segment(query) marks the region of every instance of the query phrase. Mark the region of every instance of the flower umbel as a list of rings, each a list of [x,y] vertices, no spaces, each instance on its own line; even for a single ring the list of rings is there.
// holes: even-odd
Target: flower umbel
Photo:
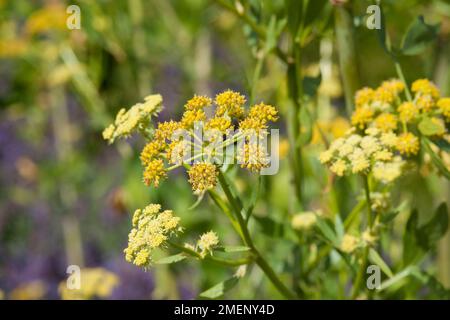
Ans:
[[[133,228],[130,232],[128,238],[128,246],[124,251],[126,260],[138,266],[146,268],[151,265],[152,259],[151,255],[156,248],[160,248],[165,246],[167,240],[174,236],[176,236],[181,230],[179,223],[180,218],[175,216],[171,210],[160,211],[162,207],[158,204],[150,204],[145,208],[136,210],[133,216]]]

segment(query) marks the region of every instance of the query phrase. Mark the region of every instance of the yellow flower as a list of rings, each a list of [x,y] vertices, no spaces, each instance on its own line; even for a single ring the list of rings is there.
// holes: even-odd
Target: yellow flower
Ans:
[[[436,85],[427,79],[419,79],[415,81],[414,81],[411,88],[412,92],[413,92],[420,95],[431,95],[432,98],[437,99],[441,96],[439,90]]]
[[[246,118],[239,122],[239,129],[249,134],[261,135],[267,128],[266,122],[256,118],[250,117],[246,117]]]
[[[431,95],[421,95],[416,98],[415,102],[420,110],[421,110],[426,113],[431,111],[435,105],[435,101],[433,99]]]
[[[213,164],[204,162],[205,163],[199,163],[195,164],[189,169],[188,173],[189,177],[189,181],[192,185],[192,189],[197,192],[200,191],[204,191],[215,187],[217,183],[217,179],[218,173],[217,167]]]
[[[419,150],[419,140],[416,136],[409,132],[404,133],[397,137],[398,138],[396,146],[397,150],[402,154],[408,156],[417,154]]]
[[[372,136],[365,136],[361,139],[360,146],[362,150],[362,155],[369,156],[370,156],[379,150],[380,150],[381,146],[379,141],[376,137]],[[356,149],[355,149],[355,151],[360,151]]]
[[[394,133],[390,132],[389,133],[385,133],[381,134],[380,139],[381,142],[385,145],[389,147],[395,147],[397,143],[398,139],[398,138]]]
[[[358,148],[350,155],[349,154],[349,158],[351,162],[352,172],[355,173],[360,173],[365,171],[369,168],[370,164],[370,163],[363,150]]]
[[[397,95],[402,92],[405,88],[405,86],[403,82],[397,79],[392,79],[388,81],[384,81],[381,86],[382,87],[386,90],[390,91],[393,95]]]
[[[206,116],[205,112],[201,109],[196,109],[192,110],[186,110],[183,115],[181,121],[182,126],[187,129],[192,128],[193,124],[196,122],[204,121],[206,120]]]
[[[126,260],[138,266],[146,268],[152,263],[152,253],[156,248],[163,247],[168,239],[181,231],[179,224],[180,218],[175,216],[171,210],[166,210],[160,213],[161,206],[156,204],[152,204],[141,210],[136,210],[136,211],[133,217],[133,227],[128,236],[128,246],[124,251]]]
[[[172,164],[181,165],[186,158],[190,155],[191,151],[191,146],[189,142],[184,140],[180,140],[182,141],[172,141],[167,148],[166,157],[169,163]]]
[[[146,96],[143,103],[137,103],[128,110],[122,108],[117,114],[114,123],[109,125],[103,132],[103,138],[112,144],[116,138],[127,137],[137,130],[145,130],[151,117],[157,114],[162,108],[162,96],[158,94],[155,95]]]
[[[384,183],[389,183],[395,180],[400,177],[405,162],[399,156],[388,162],[376,162],[373,168],[373,175],[375,179]]]
[[[339,159],[331,165],[330,170],[334,173],[339,176],[343,176],[347,168],[346,162],[341,159]]]
[[[349,234],[345,234],[342,239],[342,241],[340,247],[341,250],[346,253],[352,253],[357,247],[359,243],[359,239]]]
[[[155,159],[151,161],[150,161],[145,168],[143,175],[143,179],[145,184],[149,186],[149,185],[153,184],[156,188],[157,187],[159,186],[160,180],[166,177],[166,170],[164,166],[163,160],[159,159]]]
[[[164,141],[168,139],[172,139],[172,137],[175,131],[182,128],[182,124],[180,122],[176,122],[171,120],[171,121],[162,122],[158,123],[158,127],[155,131],[154,138],[157,140]]]
[[[264,122],[270,121],[274,122],[278,120],[278,112],[275,107],[261,103],[251,107],[248,116],[249,117],[256,119],[258,119]]]
[[[46,285],[43,281],[39,280],[35,280],[30,282],[24,283],[13,289],[9,296],[10,300],[36,300],[44,298],[45,295],[48,289]]]
[[[140,155],[140,159],[142,164],[144,167],[148,165],[151,161],[152,160],[160,155],[161,151],[165,150],[165,144],[157,140],[153,140],[145,145]]]
[[[376,235],[371,231],[368,229],[364,231],[362,235],[362,238],[365,243],[370,246],[374,246],[376,243],[378,239],[377,235]]]
[[[212,102],[212,99],[206,96],[193,95],[195,96],[186,102],[185,107],[186,110],[197,110],[202,109],[206,107],[211,106]]]
[[[338,138],[344,136],[347,131],[350,127],[349,121],[346,118],[342,117],[336,117],[330,124],[330,129],[331,133],[334,138]]]
[[[97,298],[105,298],[110,296],[119,283],[119,279],[117,275],[103,268],[83,268],[81,271],[81,283],[80,288],[68,288],[67,281],[63,281],[58,285],[58,290],[62,300],[83,300]]]
[[[237,159],[242,168],[245,168],[251,171],[256,172],[260,171],[260,170],[269,166],[270,160],[266,150],[264,146],[260,143],[256,143],[250,142],[251,143],[246,143],[238,147],[237,155]]]
[[[366,125],[372,121],[373,120],[374,112],[369,107],[365,106],[356,109],[352,116],[351,121],[352,124],[360,129],[364,129]]]
[[[217,106],[216,115],[218,116],[222,116],[226,114],[231,117],[235,117],[239,118],[243,116],[244,112],[243,104],[244,105],[246,101],[244,96],[238,93],[231,90],[226,91],[221,93],[216,96],[215,101]]]
[[[419,113],[419,109],[414,103],[410,102],[404,102],[399,106],[397,110],[399,113],[399,117],[401,121],[408,123],[415,119],[418,115]]]
[[[373,89],[366,87],[357,91],[355,95],[355,104],[357,109],[364,106],[364,105],[369,104],[373,99],[375,95],[375,91]]]
[[[375,126],[383,132],[385,132],[394,131],[397,127],[397,117],[394,115],[390,113],[381,113],[375,120]]]
[[[291,226],[292,224],[293,229],[300,230],[308,230],[312,228],[315,224],[317,219],[316,216],[317,215],[313,212],[304,212],[294,215],[291,221]]]
[[[325,164],[331,161],[333,157],[333,151],[331,150],[326,150],[319,155],[319,159],[322,164]]]
[[[437,103],[437,105],[441,111],[444,116],[446,120],[446,122],[450,122],[450,98],[446,97],[448,98],[441,98]]]
[[[203,234],[202,234],[199,239],[197,243],[198,249],[199,247],[201,251],[200,254],[204,257],[208,252],[212,252],[212,250],[219,242],[218,236],[217,236],[215,232],[211,231],[208,232]]]
[[[205,124],[205,129],[209,130],[211,129],[215,129],[220,131],[224,133],[232,126],[231,119],[228,117],[215,117],[211,119]]]
[[[389,161],[393,159],[393,153],[385,149],[383,149],[381,150],[376,152],[374,156],[375,160],[384,161]]]
[[[395,94],[391,89],[391,88],[386,86],[382,86],[378,88],[377,88],[375,92],[375,95],[374,100],[382,104],[389,104],[389,105],[393,103],[395,98]]]

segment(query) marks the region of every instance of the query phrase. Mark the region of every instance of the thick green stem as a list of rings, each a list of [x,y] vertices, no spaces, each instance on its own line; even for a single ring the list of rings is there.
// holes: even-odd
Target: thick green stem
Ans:
[[[294,293],[288,289],[278,277],[274,271],[259,252],[254,245],[245,221],[243,217],[242,212],[243,208],[241,202],[236,199],[233,195],[229,186],[222,172],[219,172],[219,182],[230,204],[233,209],[242,234],[245,245],[249,247],[251,251],[255,258],[255,261],[261,269],[270,280],[273,284],[283,296],[289,299],[295,299],[296,297]]]
[[[357,65],[355,44],[354,41],[353,18],[349,8],[342,6],[335,6],[335,22],[336,42],[338,51],[340,67],[344,90],[346,105],[346,110],[348,115],[352,114],[354,108],[353,103],[353,98],[356,91],[359,87],[359,75]]]
[[[293,41],[292,45],[293,47],[292,51],[296,60],[288,64],[287,74],[288,90],[289,97],[292,103],[289,107],[286,122],[287,120],[288,135],[290,147],[290,155],[289,159],[293,176],[293,180],[295,192],[298,202],[303,206],[303,189],[302,176],[303,172],[302,159],[302,149],[299,137],[301,133],[301,125],[299,116],[301,108],[302,89],[301,60],[300,49],[297,44]]]
[[[367,207],[368,215],[368,224],[371,231],[373,227],[373,225],[374,219],[372,209],[372,204],[370,194],[370,189],[367,175],[364,175],[363,178],[365,194]]]
[[[369,246],[365,246],[363,254],[361,264],[354,283],[352,295],[352,299],[357,298],[363,284],[364,276],[366,272],[366,268],[368,260],[369,250]],[[374,220],[372,209],[372,203],[370,195],[370,190],[369,183],[367,175],[362,175],[366,199],[368,218],[368,225],[370,230],[374,229],[373,228]]]

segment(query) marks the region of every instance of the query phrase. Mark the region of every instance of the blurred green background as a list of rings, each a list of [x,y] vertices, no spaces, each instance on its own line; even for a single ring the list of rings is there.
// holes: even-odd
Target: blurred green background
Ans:
[[[146,187],[142,182],[139,154],[144,142],[135,137],[109,147],[100,133],[120,108],[131,106],[150,93],[161,93],[165,107],[158,120],[179,119],[183,105],[194,93],[214,95],[224,89],[231,88],[278,106],[282,115],[286,115],[287,95],[284,65],[272,54],[264,58],[260,77],[255,85],[254,76],[258,46],[250,27],[215,1],[201,0],[179,0],[19,1],[0,0],[0,288],[6,298],[58,298],[57,284],[65,279],[67,264],[104,268],[118,275],[120,284],[109,297],[122,299],[195,298],[198,293],[224,279],[230,271],[213,265],[190,263],[158,267],[146,272],[126,263],[122,252],[126,245],[131,212],[152,202],[174,210],[182,219],[182,225],[194,235],[214,228],[226,244],[238,244],[224,219],[205,201],[194,210],[187,210],[196,200],[183,173],[176,174],[157,189]],[[383,1],[388,29],[394,42],[400,39],[410,23],[421,13],[429,23],[442,22],[438,39],[424,54],[401,60],[408,81],[426,76],[436,82],[444,95],[450,95],[450,5],[448,1]],[[303,54],[304,73],[315,77],[321,70],[322,82],[312,109],[319,114],[318,125],[333,137],[343,133],[349,124],[344,117],[344,99],[336,47],[333,5],[324,0],[318,24]],[[373,2],[363,0],[352,2],[355,30],[356,59],[353,63],[359,71],[361,85],[377,86],[383,80],[396,76],[393,62],[380,46],[376,33],[364,26],[365,9]],[[290,209],[290,194],[284,191],[289,182],[286,138],[282,138],[282,160],[279,174],[266,179],[264,193],[254,213],[263,217],[269,215],[281,224],[288,220]],[[316,160],[318,150],[323,150],[323,142],[316,131],[306,154],[306,192],[311,208],[328,211],[329,197],[323,193],[327,173]],[[430,173],[425,186],[419,176],[399,181],[409,189],[401,195],[412,199],[424,214],[439,201],[449,199],[448,182]],[[263,275],[257,270],[251,270],[243,285],[228,294],[234,298],[280,298],[262,281]],[[450,240],[448,235],[427,262],[446,286],[450,286]],[[271,244],[271,237],[261,232],[255,237],[264,244],[274,268],[283,268],[285,255],[293,249],[292,241],[281,239]],[[256,0],[249,3],[259,9],[259,23],[266,25],[272,16],[282,19],[285,13],[283,0]],[[315,298],[339,298],[336,282],[342,271],[330,267],[330,273],[315,275],[323,293]],[[70,30],[66,27],[67,5],[77,4],[81,10],[81,30]],[[240,191],[249,196],[256,177],[241,174],[235,178]],[[344,211],[350,209],[359,190],[354,184],[342,189],[351,199]],[[402,230],[398,230],[389,250],[399,250],[394,240],[400,237]],[[284,137],[286,131],[282,120],[278,125]]]

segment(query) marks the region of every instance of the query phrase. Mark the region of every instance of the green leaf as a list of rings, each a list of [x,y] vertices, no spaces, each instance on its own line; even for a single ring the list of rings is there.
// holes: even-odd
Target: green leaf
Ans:
[[[400,212],[399,210],[394,210],[382,215],[381,214],[380,222],[383,224],[387,224],[389,223],[397,217]]]
[[[450,142],[444,139],[439,139],[435,141],[434,141],[437,146],[442,150],[448,152],[450,152]]]
[[[215,249],[215,250],[224,252],[228,253],[241,252],[249,251],[250,249],[249,247],[245,246],[220,246],[216,248]]]
[[[402,280],[411,275],[412,275],[417,268],[416,266],[411,266],[406,268],[381,284],[380,291],[385,290],[397,284],[401,283],[401,279]]]
[[[294,38],[296,37],[299,27],[301,23],[303,12],[303,2],[305,1],[299,0],[285,0],[285,9],[288,20],[287,22],[289,31]]]
[[[234,287],[237,284],[238,280],[236,277],[232,277],[215,285],[209,289],[201,293],[200,293],[199,297],[203,298],[214,299],[218,298],[222,296],[228,291]]]
[[[419,130],[423,135],[427,136],[440,135],[444,133],[445,133],[445,128],[444,126],[437,123],[433,122],[431,118],[427,117],[425,117],[420,122],[418,126]]]
[[[432,248],[441,237],[444,236],[447,231],[448,225],[448,219],[447,206],[445,202],[440,204],[431,220],[419,229],[418,236],[418,240],[419,244],[424,250],[428,250]]]
[[[277,40],[278,36],[276,26],[277,26],[277,22],[276,17],[272,14],[269,24],[267,28],[266,38],[264,50],[266,54],[270,53],[276,46],[277,44]]]
[[[432,25],[426,24],[424,20],[423,16],[419,16],[410,26],[403,39],[402,44],[401,52],[405,55],[415,55],[421,53],[430,43],[436,39],[440,28],[440,24]]]
[[[186,257],[183,253],[180,253],[178,254],[166,257],[160,259],[155,262],[157,264],[170,264],[178,262],[183,260],[187,258]]]
[[[322,80],[322,76],[320,73],[318,76],[314,77],[305,76],[302,81],[303,89],[304,94],[310,97],[314,97],[315,96],[320,85]]]
[[[378,252],[373,249],[370,249],[369,253],[369,257],[370,261],[374,263],[379,266],[384,273],[390,278],[394,276],[393,273],[389,267],[385,262],[382,257],[378,254]]]
[[[314,121],[311,114],[306,106],[300,109],[300,121],[302,125],[303,132],[300,134],[299,141],[301,145],[305,145],[309,144],[312,138],[313,134],[313,127]]]
[[[407,222],[405,231],[403,239],[403,261],[404,265],[409,265],[415,259],[418,254],[420,250],[416,238],[418,226],[418,210],[413,210]]]
[[[316,219],[317,226],[325,238],[331,242],[334,246],[339,247],[340,244],[338,238],[334,232],[332,226],[331,228],[327,221],[321,217],[317,215],[316,214],[317,221]]]
[[[337,237],[339,242],[341,241],[345,233],[344,226],[343,222],[339,214],[336,214],[335,219],[335,228]]]
[[[317,20],[321,13],[322,13],[325,6],[329,1],[327,0],[314,0],[308,2],[308,5],[306,10],[305,19],[304,25],[307,26]]]
[[[257,222],[261,228],[263,233],[268,236],[270,237],[277,236],[282,236],[284,233],[284,227],[281,223],[277,222],[271,218],[267,217],[260,217],[254,216],[254,218]]]

